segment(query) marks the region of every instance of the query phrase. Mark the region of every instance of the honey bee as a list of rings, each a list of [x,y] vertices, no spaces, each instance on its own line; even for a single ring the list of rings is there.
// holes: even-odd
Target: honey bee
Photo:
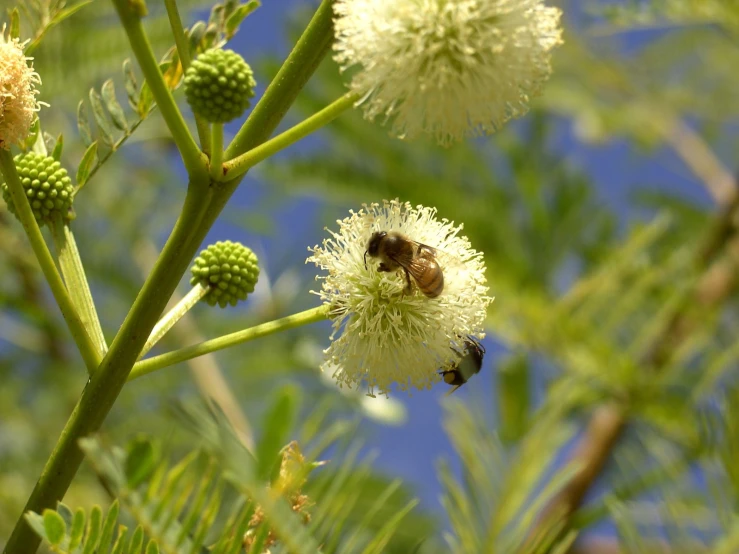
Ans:
[[[434,248],[414,241],[398,232],[389,232],[382,231],[373,233],[367,245],[364,258],[366,268],[366,257],[380,258],[381,262],[378,266],[378,271],[385,272],[391,272],[400,269],[404,271],[407,284],[403,293],[410,293],[412,289],[411,276],[424,295],[430,298],[437,298],[444,291],[444,277],[443,272],[436,258],[437,252]]]
[[[447,370],[440,370],[439,372],[446,383],[454,387],[445,394],[448,395],[454,392],[468,381],[471,376],[480,372],[482,365],[485,349],[479,341],[469,335],[465,341],[465,352],[460,361]]]

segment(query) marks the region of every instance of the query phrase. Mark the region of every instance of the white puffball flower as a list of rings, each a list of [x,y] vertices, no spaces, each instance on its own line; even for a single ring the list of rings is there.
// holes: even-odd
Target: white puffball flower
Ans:
[[[393,120],[392,133],[400,138],[412,139],[423,133],[433,135],[439,143],[446,146],[465,137],[494,133],[508,120],[526,114],[530,98],[537,95],[551,72],[550,51],[561,42],[560,9],[543,5],[541,0],[337,0],[335,4],[335,58],[343,71],[356,66],[349,88],[360,96],[366,118],[371,120],[378,116]]]
[[[445,219],[436,219],[436,209],[394,201],[366,205],[338,223],[338,231],[327,230],[331,236],[310,250],[314,253],[306,260],[327,271],[327,275],[316,277],[323,282],[321,290],[317,293],[328,306],[333,325],[332,342],[324,352],[323,371],[331,371],[339,384],[354,388],[363,383],[368,387],[368,395],[374,396],[376,390],[387,395],[394,382],[400,390],[427,389],[440,380],[439,370],[459,361],[467,335],[482,338],[487,309],[492,300],[489,296],[482,253],[473,250],[467,238],[459,234],[463,227]],[[379,231],[398,232],[410,239],[437,249],[437,260],[444,274],[444,291],[436,298],[427,298],[414,282],[411,293],[404,292],[406,279],[403,271],[378,272],[379,259],[367,256],[367,267],[364,260],[368,242],[372,234]]]
[[[11,145],[18,144],[28,136],[36,114],[40,107],[39,103],[36,98],[38,91],[35,86],[41,82],[39,76],[28,63],[32,58],[25,57],[23,49],[24,44],[16,38],[6,40],[4,30],[0,39],[0,147],[9,150]]]

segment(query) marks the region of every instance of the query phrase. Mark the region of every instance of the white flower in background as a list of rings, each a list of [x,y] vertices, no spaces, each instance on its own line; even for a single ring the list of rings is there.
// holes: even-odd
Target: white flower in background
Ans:
[[[487,307],[492,300],[488,295],[482,254],[472,249],[468,240],[459,234],[462,228],[445,219],[437,220],[435,209],[396,201],[370,205],[339,222],[338,232],[329,231],[331,237],[312,249],[313,255],[306,260],[328,271],[328,275],[319,277],[323,288],[317,293],[329,307],[334,329],[331,346],[325,352],[324,371],[331,371],[339,384],[354,387],[366,383],[370,397],[377,391],[386,395],[394,382],[400,390],[430,388],[433,383],[440,381],[438,370],[458,360],[467,334],[482,338]],[[378,259],[367,257],[367,268],[363,259],[371,234],[377,231],[396,231],[413,240],[432,247],[441,252],[437,258],[444,273],[444,290],[437,298],[428,298],[414,285],[411,293],[404,293],[406,282],[403,272],[378,272]]]
[[[25,56],[23,50],[23,45],[17,38],[6,40],[4,29],[0,41],[0,147],[9,150],[11,145],[20,143],[28,136],[36,113],[39,109],[39,103],[36,98],[38,91],[35,86],[40,83],[40,77],[27,62],[32,59]]]
[[[343,70],[356,66],[350,85],[351,90],[361,95],[366,118],[371,119],[380,116],[393,121],[392,132],[400,138],[413,138],[422,133],[433,135],[439,143],[446,145],[463,138],[496,132],[508,119],[526,114],[530,97],[537,95],[550,73],[550,51],[561,42],[560,9],[542,5],[542,0],[337,0],[335,7],[335,58]]]

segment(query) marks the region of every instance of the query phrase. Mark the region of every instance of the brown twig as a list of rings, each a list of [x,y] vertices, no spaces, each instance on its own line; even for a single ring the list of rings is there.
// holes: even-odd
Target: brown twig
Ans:
[[[656,372],[667,365],[675,348],[683,342],[694,329],[695,321],[690,306],[697,305],[703,311],[717,306],[732,293],[737,283],[737,268],[739,264],[739,239],[736,235],[736,218],[739,213],[739,194],[734,193],[718,218],[703,247],[699,249],[696,259],[698,269],[705,268],[697,282],[690,300],[679,306],[645,357],[643,365]],[[549,515],[555,513],[564,514],[567,520],[580,505],[585,495],[604,467],[627,422],[627,413],[621,406],[611,403],[597,408],[576,447],[573,456],[580,468],[571,480],[550,503],[539,520],[546,523]]]
[[[724,166],[701,136],[690,128],[684,121],[676,117],[671,125],[665,125],[662,130],[666,143],[671,146],[696,177],[701,181],[718,205],[726,205],[732,202],[735,196],[736,184],[732,174]]]

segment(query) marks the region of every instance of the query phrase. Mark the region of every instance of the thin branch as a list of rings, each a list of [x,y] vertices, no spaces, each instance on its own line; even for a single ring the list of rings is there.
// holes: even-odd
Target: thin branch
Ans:
[[[333,0],[323,0],[300,38],[245,123],[239,130],[224,154],[224,159],[231,160],[264,141],[269,137],[282,119],[298,94],[330,49],[334,38],[333,25]]]
[[[175,0],[165,0],[165,4],[172,31],[174,37],[183,74],[188,70],[191,61],[189,47],[189,43],[185,34],[178,8]],[[198,135],[201,146],[206,153],[209,153],[210,137],[210,126],[198,114],[194,114]]]
[[[662,129],[666,141],[694,174],[705,186],[709,193],[719,205],[724,206],[732,202],[737,192],[736,182],[732,174],[728,171],[703,138],[679,118],[675,118],[673,124]]]
[[[687,302],[678,308],[643,360],[644,367],[658,372],[669,363],[672,354],[694,329],[691,307],[697,305],[702,311],[716,307],[732,293],[736,286],[739,255],[739,239],[733,222],[739,212],[739,200],[731,198],[729,208],[722,211],[708,237],[705,245],[697,253],[696,265],[706,268],[693,289],[692,302]],[[545,511],[541,521],[546,521],[546,514],[562,510],[569,518],[580,505],[586,493],[604,467],[627,422],[627,412],[617,404],[607,404],[597,409],[575,449],[574,458],[582,468],[558,496],[554,498]],[[719,258],[718,252],[725,252],[730,254]]]
[[[87,367],[88,373],[93,374],[100,362],[99,354],[80,317],[77,312],[36,221],[16,169],[12,156],[9,151],[0,148],[0,166],[17,213],[44,275]]]
[[[215,356],[209,354],[188,361],[192,376],[203,396],[208,400],[219,406],[241,441],[250,452],[254,450],[254,434],[250,424],[233,393],[232,388],[227,381],[216,360]],[[170,334],[178,344],[191,344],[201,342],[205,339],[201,334],[193,316],[187,313],[179,322],[178,326],[172,328]],[[148,273],[156,260],[158,253],[153,243],[146,241],[142,241],[135,250],[134,259],[144,275]],[[182,300],[182,296],[175,292],[172,297],[171,301],[178,305]]]
[[[208,340],[170,352],[139,361],[134,366],[128,378],[130,381],[166,367],[207,354],[228,348],[275,333],[324,320],[328,318],[328,309],[325,305],[321,306],[248,328],[213,339]]]
[[[200,180],[206,171],[205,156],[196,143],[165,82],[141,22],[141,15],[137,10],[142,9],[138,3],[124,0],[112,0],[128,38],[132,49],[166,124],[170,131],[190,177],[196,180]]]
[[[230,180],[245,173],[253,166],[325,126],[354,105],[359,98],[355,93],[346,93],[326,107],[293,127],[239,156],[223,164],[222,176],[213,176],[225,180]]]

